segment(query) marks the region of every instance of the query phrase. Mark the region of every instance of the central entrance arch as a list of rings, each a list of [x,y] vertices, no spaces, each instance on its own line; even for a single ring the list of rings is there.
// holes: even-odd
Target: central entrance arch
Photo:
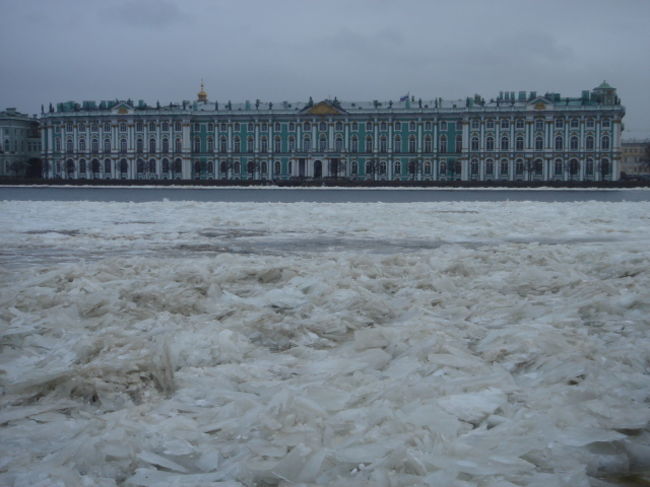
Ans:
[[[322,179],[322,163],[319,159],[314,162],[314,179]]]

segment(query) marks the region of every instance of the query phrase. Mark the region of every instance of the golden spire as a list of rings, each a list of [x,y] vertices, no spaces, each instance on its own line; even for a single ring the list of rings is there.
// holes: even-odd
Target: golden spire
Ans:
[[[207,102],[208,100],[208,96],[204,89],[204,83],[202,78],[201,80],[201,88],[199,93],[198,94],[198,101],[203,102]]]

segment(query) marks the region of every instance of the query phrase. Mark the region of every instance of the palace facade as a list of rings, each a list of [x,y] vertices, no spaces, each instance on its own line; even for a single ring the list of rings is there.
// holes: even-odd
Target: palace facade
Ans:
[[[574,98],[563,98],[557,93],[503,92],[489,102],[477,95],[461,100],[421,100],[407,95],[398,101],[340,102],[337,98],[303,103],[247,101],[239,104],[211,102],[202,86],[196,101],[152,106],[127,100],[57,104],[41,116],[43,176],[47,178],[80,179],[205,179],[275,181],[297,179],[485,181],[594,181],[620,179],[622,118],[625,112],[614,88],[605,83]]]

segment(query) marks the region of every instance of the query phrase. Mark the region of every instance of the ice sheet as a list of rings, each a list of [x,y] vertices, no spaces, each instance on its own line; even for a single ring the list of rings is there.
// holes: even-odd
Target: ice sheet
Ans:
[[[650,469],[650,407],[650,203],[603,203],[259,204],[174,202],[142,203],[1,202],[0,207],[0,324],[2,332],[0,359],[0,484],[20,486],[314,485],[587,486],[592,478]]]

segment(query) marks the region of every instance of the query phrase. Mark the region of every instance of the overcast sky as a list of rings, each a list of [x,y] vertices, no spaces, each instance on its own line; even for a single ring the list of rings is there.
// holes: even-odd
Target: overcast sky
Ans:
[[[564,96],[576,96],[606,80],[616,88],[627,110],[624,137],[650,137],[650,0],[324,0],[0,0],[0,110],[10,106],[27,113],[40,113],[40,106],[69,100],[142,99],[151,104],[195,98],[202,77],[211,101],[298,101],[336,96],[342,100],[394,100],[408,92],[421,98],[460,98],[477,93],[489,99],[504,91],[560,92]]]

